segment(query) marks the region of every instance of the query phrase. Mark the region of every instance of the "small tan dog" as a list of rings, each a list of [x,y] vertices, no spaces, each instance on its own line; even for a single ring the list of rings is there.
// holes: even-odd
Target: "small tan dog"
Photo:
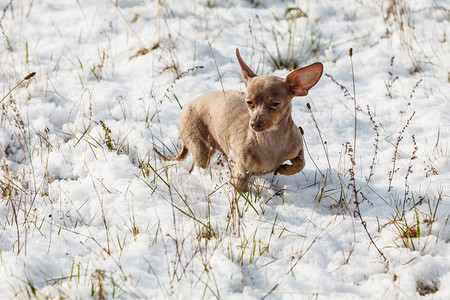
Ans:
[[[317,63],[295,70],[283,78],[268,75],[258,76],[244,63],[237,48],[236,53],[241,69],[242,78],[247,88],[247,93],[236,91],[218,91],[205,94],[199,97],[190,103],[184,108],[179,123],[179,131],[183,146],[179,155],[174,158],[167,158],[155,149],[156,153],[165,161],[180,161],[186,159],[188,152],[192,152],[193,162],[189,170],[191,173],[195,165],[204,169],[208,167],[211,158],[217,149],[227,158],[234,162],[233,175],[235,188],[242,191],[248,191],[248,179],[253,175],[257,176],[272,172],[289,175],[300,172],[305,166],[302,131],[295,124],[291,117],[291,99],[296,96],[306,96],[308,92],[319,80],[323,71],[323,64]],[[289,159],[292,164],[282,164]]]

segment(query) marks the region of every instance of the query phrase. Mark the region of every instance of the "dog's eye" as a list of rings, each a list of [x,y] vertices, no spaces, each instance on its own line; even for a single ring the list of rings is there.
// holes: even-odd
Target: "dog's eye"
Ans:
[[[269,105],[273,108],[278,108],[280,105],[280,103],[278,102],[273,102]]]
[[[253,106],[254,102],[253,104],[253,101],[249,100],[247,101],[246,102],[248,106]]]

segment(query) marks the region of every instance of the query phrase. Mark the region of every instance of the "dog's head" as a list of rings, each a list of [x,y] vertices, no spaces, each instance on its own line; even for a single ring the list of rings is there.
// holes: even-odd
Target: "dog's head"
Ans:
[[[246,104],[249,110],[250,116],[250,122],[249,126],[256,132],[262,132],[274,129],[280,124],[282,120],[290,115],[291,111],[291,101],[294,96],[306,96],[308,92],[319,80],[323,71],[323,65],[320,63],[315,63],[306,67],[300,68],[295,70],[283,78],[267,75],[257,76],[245,63],[241,57],[238,49],[236,49],[236,53],[241,69],[242,78],[247,88],[246,99]]]

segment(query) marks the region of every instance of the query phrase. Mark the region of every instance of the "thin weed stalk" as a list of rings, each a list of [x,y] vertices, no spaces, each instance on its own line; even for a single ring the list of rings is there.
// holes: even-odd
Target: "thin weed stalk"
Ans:
[[[351,178],[350,179],[354,197],[355,209],[353,213],[355,217],[358,217],[370,240],[371,244],[375,247],[379,254],[383,257],[384,261],[387,261],[387,259],[383,253],[378,247],[372,237],[367,227],[367,222],[363,219],[360,208],[360,203],[358,200],[358,195],[359,191],[357,190],[356,183],[354,168],[356,164],[356,149],[357,143],[356,145],[357,137],[357,110],[356,93],[354,71],[352,55],[353,57],[353,50],[351,47],[349,50],[349,55],[351,63],[352,80],[353,88],[354,113],[354,134],[353,149],[350,153],[351,164],[351,168],[349,170]]]
[[[403,203],[403,213],[405,210],[405,204],[406,202],[410,202],[411,199],[408,195],[410,191],[410,187],[408,181],[409,176],[412,172],[412,166],[413,160],[417,159],[416,152],[417,154],[418,148],[415,137],[413,134],[411,137],[412,138],[413,146],[413,152],[412,152],[407,171],[405,177],[405,191]]]
[[[373,144],[374,148],[374,153],[372,159],[371,165],[369,167],[370,171],[369,175],[366,179],[367,186],[370,183],[371,179],[374,174],[375,165],[378,152],[379,137],[380,135],[378,130],[378,126],[376,123],[370,110],[370,106],[368,104],[367,106],[367,112],[369,116],[370,120],[373,125],[373,129],[374,129],[376,135],[375,138],[375,143]]]
[[[0,105],[17,87],[19,87],[23,82],[28,81],[33,78],[36,74],[36,72],[32,72],[26,76],[11,89],[8,92],[0,101]]]
[[[400,142],[403,140],[403,135],[406,130],[408,127],[415,114],[415,110],[410,117],[406,122],[399,134],[394,145],[394,155],[392,161],[393,162],[392,169],[389,173],[389,179],[388,192],[390,192],[393,187],[392,185],[392,181],[396,172],[399,170],[396,166],[397,159],[398,155],[398,151]]]
[[[328,172],[332,173],[331,172],[331,164],[329,158],[328,150],[326,146],[327,144],[327,142],[323,140],[322,134],[317,122],[317,121],[311,108],[311,107],[310,103],[307,103],[306,106],[308,109],[310,113],[311,117],[318,132],[319,137],[321,141],[322,146],[324,150],[325,155],[327,160],[328,166]]]

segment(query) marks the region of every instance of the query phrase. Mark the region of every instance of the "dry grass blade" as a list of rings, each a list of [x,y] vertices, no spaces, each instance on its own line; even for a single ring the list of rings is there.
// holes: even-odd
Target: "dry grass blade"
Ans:
[[[18,83],[11,89],[8,92],[0,101],[1,104],[12,92],[13,91],[18,87],[25,81],[27,81],[33,78],[36,74],[36,72],[32,72],[26,76]]]

